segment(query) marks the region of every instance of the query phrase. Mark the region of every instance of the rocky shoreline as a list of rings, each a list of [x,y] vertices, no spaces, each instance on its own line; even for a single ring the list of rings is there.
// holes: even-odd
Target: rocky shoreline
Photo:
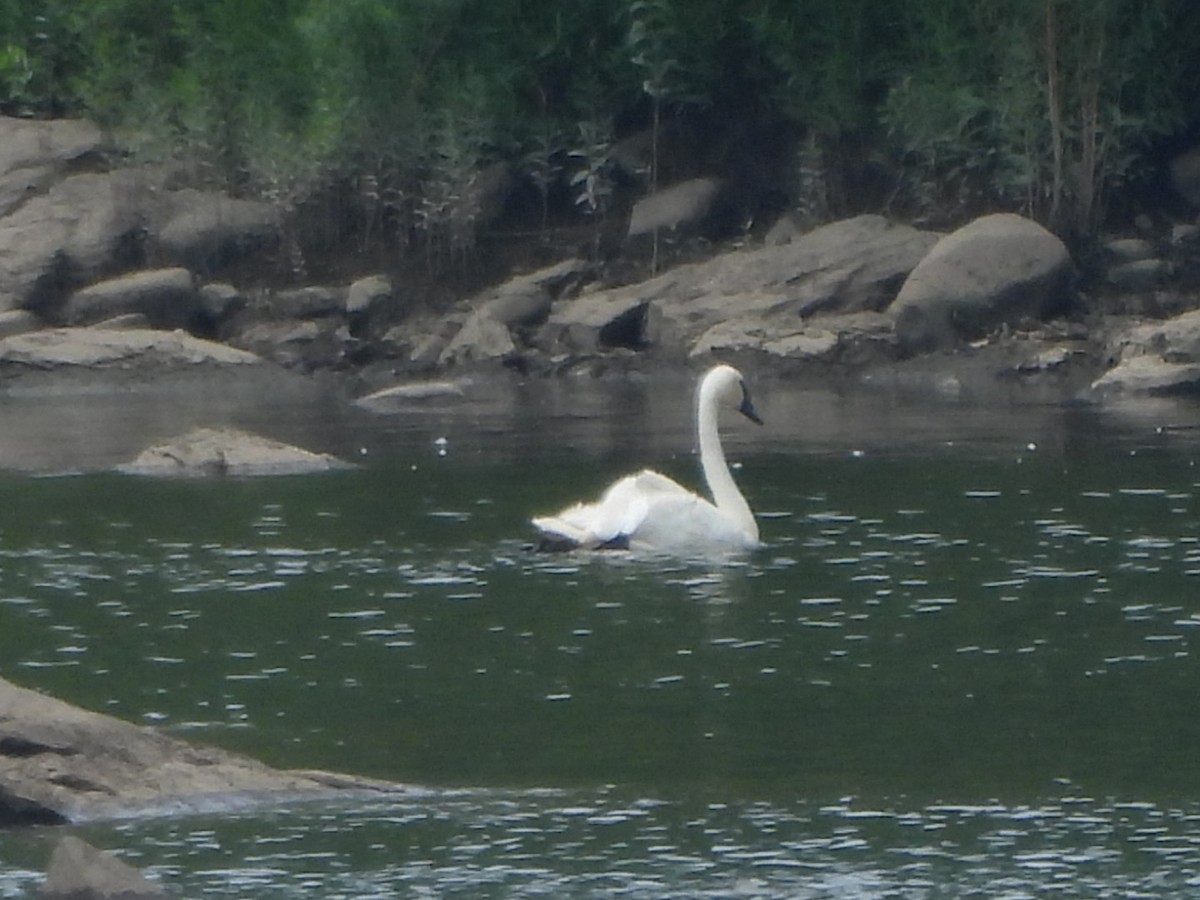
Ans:
[[[1061,241],[1034,222],[1011,214],[989,214],[945,235],[866,214],[802,232],[786,215],[764,234],[706,251],[700,259],[627,283],[615,283],[609,264],[573,256],[507,279],[445,308],[434,308],[383,271],[342,283],[268,289],[225,280],[232,267],[281,241],[280,213],[269,205],[173,185],[170,173],[111,165],[105,136],[86,122],[0,119],[0,392],[49,379],[127,383],[169,372],[195,374],[269,366],[299,374],[331,373],[362,394],[415,382],[446,381],[465,371],[499,370],[525,377],[699,365],[721,357],[756,372],[876,383],[936,369],[935,384],[952,383],[961,368],[1039,385],[1057,380],[1088,399],[1118,393],[1190,394],[1200,390],[1200,225],[1142,223],[1142,235],[1114,238],[1102,248],[1103,263],[1081,283],[1079,265]],[[705,214],[704,192],[665,189],[655,198],[654,220],[665,243],[695,249],[691,235]],[[630,258],[645,240],[635,206],[625,241]]]

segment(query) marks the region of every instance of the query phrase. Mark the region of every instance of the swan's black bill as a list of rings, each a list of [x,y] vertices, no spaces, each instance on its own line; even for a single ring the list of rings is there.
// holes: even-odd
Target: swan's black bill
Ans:
[[[743,385],[743,398],[742,403],[738,406],[738,411],[760,426],[764,424],[761,418],[754,407],[750,397],[749,391]]]

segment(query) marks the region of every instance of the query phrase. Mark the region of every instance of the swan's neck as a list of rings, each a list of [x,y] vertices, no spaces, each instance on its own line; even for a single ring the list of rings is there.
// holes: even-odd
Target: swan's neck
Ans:
[[[721,443],[718,428],[718,412],[716,398],[703,391],[698,399],[697,425],[701,466],[715,506],[752,541],[757,542],[759,533],[757,523],[748,504],[731,475]]]

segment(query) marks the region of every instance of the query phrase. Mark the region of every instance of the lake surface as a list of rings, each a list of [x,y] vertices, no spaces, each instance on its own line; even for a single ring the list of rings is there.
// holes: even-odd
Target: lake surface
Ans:
[[[648,463],[692,482],[689,387],[633,381],[469,385],[463,396],[370,415],[324,393],[183,395],[6,396],[0,408],[0,676],[91,708],[293,767],[335,769],[412,783],[420,789],[399,801],[306,805],[229,814],[103,823],[75,829],[185,896],[354,898],[403,896],[866,897],[1180,896],[1200,887],[1200,649],[1200,471],[1200,409],[1146,402],[1105,409],[1066,403],[919,401],[880,391],[846,393],[774,381],[754,385],[765,428],[727,420],[727,447],[761,523],[765,549],[726,563],[533,554],[526,519],[597,491],[622,471]],[[259,481],[146,482],[99,471],[191,423],[240,425],[362,462],[352,472]],[[0,833],[0,897],[19,897],[40,879],[56,829]]]

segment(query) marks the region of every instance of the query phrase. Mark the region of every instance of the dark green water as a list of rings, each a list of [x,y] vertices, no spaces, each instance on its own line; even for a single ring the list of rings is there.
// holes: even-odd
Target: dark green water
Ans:
[[[756,397],[770,425],[761,432],[730,424],[731,448],[768,547],[740,560],[721,563],[540,556],[528,550],[527,516],[590,494],[631,466],[651,463],[690,480],[687,417],[652,397],[631,406],[604,395],[538,396],[496,415],[488,408],[314,424],[312,442],[367,449],[362,470],[304,479],[152,483],[99,473],[62,477],[0,476],[0,675],[89,707],[290,766],[330,768],[410,782],[423,789],[400,803],[270,809],[232,815],[106,823],[79,829],[186,896],[270,897],[515,896],[729,897],[1176,896],[1200,886],[1200,652],[1200,500],[1192,410],[1173,408],[1115,418],[1066,406],[989,410],[797,394],[779,386]],[[0,897],[21,897],[47,857],[54,830],[0,834]],[[430,437],[445,434],[449,452],[439,457]]]

